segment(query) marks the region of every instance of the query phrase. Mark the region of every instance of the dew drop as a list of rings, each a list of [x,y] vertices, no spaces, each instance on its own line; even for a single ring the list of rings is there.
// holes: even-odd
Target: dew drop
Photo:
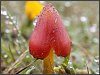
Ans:
[[[8,56],[9,55],[4,55],[4,58],[7,58]]]
[[[55,42],[55,40],[52,41]]]
[[[34,22],[33,20],[33,25],[36,26],[37,20],[37,18]]]
[[[86,22],[88,20],[87,17],[83,16],[79,19],[83,22]]]
[[[55,24],[57,21],[57,17],[55,20]]]
[[[67,63],[70,65],[72,65],[72,62],[70,61]]]
[[[11,18],[13,21],[14,17],[13,16],[9,18]]]
[[[16,24],[16,22],[17,21],[13,20],[13,23]]]
[[[10,22],[8,23],[11,25],[14,23]]]
[[[2,11],[1,9],[1,14],[3,15],[7,15],[7,11]]]
[[[99,63],[99,60],[97,59],[93,60],[97,63]]]
[[[10,30],[8,29],[5,30],[6,33],[10,33]]]
[[[42,15],[44,15],[44,13],[42,11]]]
[[[52,32],[54,33],[56,31],[53,30]]]
[[[32,69],[35,69],[34,65],[33,67],[32,65]]]
[[[95,24],[89,28],[90,30],[90,32],[96,32],[96,28],[97,28],[96,24]]]
[[[10,16],[6,16],[7,20],[9,17]]]
[[[55,8],[53,7],[54,12],[55,10]]]
[[[46,9],[44,6],[43,10],[45,11]]]
[[[43,56],[43,53],[42,54]]]
[[[21,51],[18,51],[18,54],[21,54]]]
[[[49,6],[52,7],[52,4],[50,2]]]
[[[27,58],[29,58],[28,54],[26,57]]]
[[[65,5],[65,7],[70,7],[71,5],[71,3],[70,2],[66,2]]]

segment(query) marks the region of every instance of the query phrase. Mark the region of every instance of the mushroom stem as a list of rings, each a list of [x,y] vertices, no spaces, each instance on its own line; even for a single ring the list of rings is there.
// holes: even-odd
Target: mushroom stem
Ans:
[[[53,70],[54,66],[53,53],[53,49],[51,49],[48,56],[43,60],[43,68],[44,66],[43,73],[46,74],[53,74],[55,72]]]

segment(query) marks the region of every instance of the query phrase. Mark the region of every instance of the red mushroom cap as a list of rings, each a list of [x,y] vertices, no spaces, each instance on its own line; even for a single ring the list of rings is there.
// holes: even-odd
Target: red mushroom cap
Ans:
[[[47,4],[43,9],[39,16],[37,21],[36,26],[29,40],[29,46],[30,54],[34,55],[32,56],[38,59],[43,59],[48,56],[49,52],[51,49],[52,48],[54,49],[57,56],[60,56],[65,57],[69,55],[70,55],[71,49],[71,41],[69,36],[66,30],[65,29],[61,19],[57,11],[52,5],[53,4]]]

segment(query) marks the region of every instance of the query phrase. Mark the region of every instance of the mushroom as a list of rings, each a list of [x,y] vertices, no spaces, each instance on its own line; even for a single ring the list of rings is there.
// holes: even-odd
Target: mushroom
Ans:
[[[29,51],[31,55],[35,58],[43,60],[43,69],[44,67],[43,72],[45,74],[52,74],[55,72],[53,71],[54,65],[54,61],[53,57],[54,53],[54,51],[57,56],[66,57],[70,55],[71,49],[71,40],[68,33],[65,29],[60,16],[57,11],[52,4],[48,4],[46,5],[45,6],[41,12],[37,20],[37,22],[33,32],[32,33],[32,34],[29,40]]]

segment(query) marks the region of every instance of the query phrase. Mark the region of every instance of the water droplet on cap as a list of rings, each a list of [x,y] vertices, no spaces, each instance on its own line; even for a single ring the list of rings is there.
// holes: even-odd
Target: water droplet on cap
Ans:
[[[52,32],[54,33],[56,31],[53,30]]]
[[[57,17],[55,20],[55,24],[57,21]]]
[[[7,11],[5,11],[1,10],[1,14],[3,15],[7,15]]]
[[[55,40],[52,41],[55,42]]]
[[[42,54],[43,56],[43,53]]]

